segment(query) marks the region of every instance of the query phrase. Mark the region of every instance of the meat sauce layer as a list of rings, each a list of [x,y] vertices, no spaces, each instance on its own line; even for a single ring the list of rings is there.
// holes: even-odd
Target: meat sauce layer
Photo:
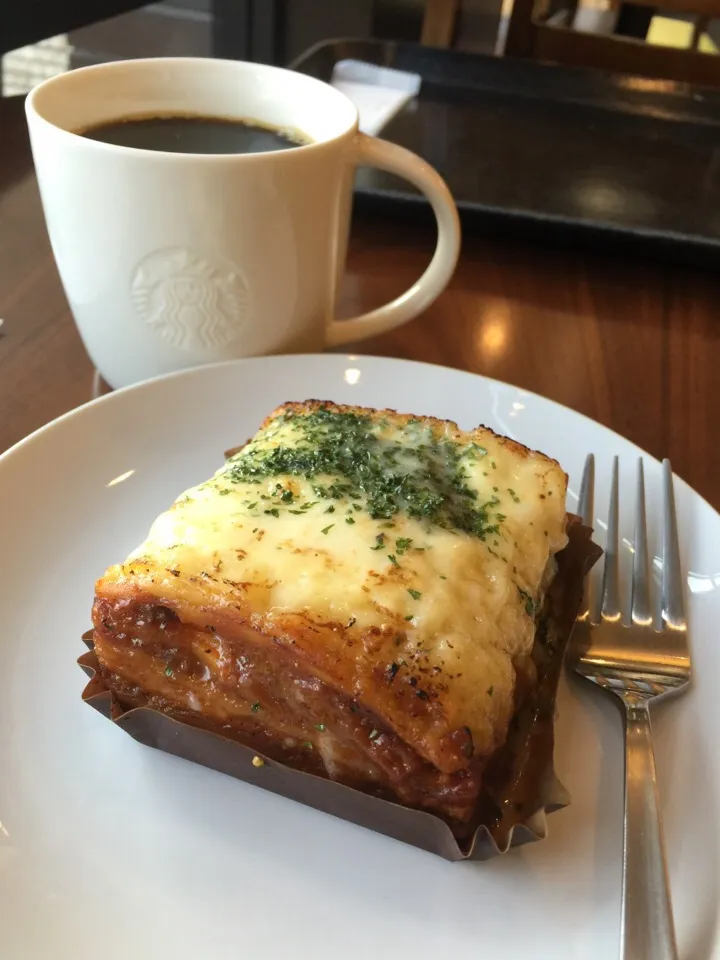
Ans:
[[[426,761],[358,701],[349,698],[308,673],[288,650],[270,642],[247,625],[238,625],[231,630],[202,629],[182,622],[170,608],[135,600],[96,600],[93,612],[95,648],[104,678],[124,707],[147,706],[234,738],[276,760],[294,768],[322,776],[414,807],[431,809],[458,823],[470,821],[482,786],[482,762],[478,760],[459,773],[443,774]]]

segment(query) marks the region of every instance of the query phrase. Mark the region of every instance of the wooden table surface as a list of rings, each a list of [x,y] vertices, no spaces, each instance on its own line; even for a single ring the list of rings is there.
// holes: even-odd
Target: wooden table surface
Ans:
[[[460,265],[449,288],[424,315],[397,330],[363,343],[362,352],[424,360],[485,374],[542,394],[608,425],[657,457],[670,456],[675,470],[717,509],[720,501],[720,282],[707,272],[592,253],[465,239]],[[90,398],[93,370],[76,333],[49,247],[29,151],[21,99],[0,99],[0,317],[5,321],[0,331],[0,452],[36,428]],[[413,225],[355,219],[341,307],[346,316],[381,303],[405,289],[426,265],[435,242],[432,232]]]

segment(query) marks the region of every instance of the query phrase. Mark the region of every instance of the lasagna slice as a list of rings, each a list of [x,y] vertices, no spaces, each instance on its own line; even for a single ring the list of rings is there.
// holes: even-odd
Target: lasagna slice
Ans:
[[[154,523],[145,542],[122,564],[111,567],[97,583],[93,612],[94,646],[105,681],[123,707],[147,706],[234,738],[278,761],[411,806],[431,810],[456,823],[468,823],[478,802],[488,761],[506,742],[512,718],[535,681],[533,657],[537,613],[556,570],[554,555],[566,545],[566,476],[555,461],[482,427],[466,433],[451,422],[315,401],[284,404],[267,418],[254,438],[231,455],[211,479],[185,492]]]

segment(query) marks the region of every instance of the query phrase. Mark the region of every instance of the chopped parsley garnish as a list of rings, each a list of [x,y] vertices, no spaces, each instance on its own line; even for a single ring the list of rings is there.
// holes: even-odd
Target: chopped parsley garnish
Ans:
[[[526,612],[528,616],[533,617],[535,612],[535,604],[530,594],[519,587],[517,588],[521,599],[524,603]]]
[[[313,749],[313,744],[309,741],[305,741],[301,744],[309,749]]]
[[[385,536],[384,534],[378,534],[376,537],[376,545],[371,548],[371,549],[376,551],[384,548],[385,544],[384,542]]]
[[[251,710],[253,713],[257,713],[260,709],[260,703],[261,702],[257,701],[251,705]]]
[[[168,664],[166,667],[164,672],[165,676],[169,677],[173,677],[174,673],[171,666]]]
[[[324,723],[319,723],[314,725],[316,730],[321,731],[319,732],[324,732],[326,728]]]
[[[350,517],[346,517],[345,521],[346,523],[351,525],[355,524],[355,520],[351,515]]]
[[[387,671],[388,677],[388,681],[391,682],[393,681],[400,668],[400,664],[393,662],[388,665]]]
[[[399,565],[397,560],[395,556],[391,554],[388,554],[388,559],[391,563],[395,565]]]
[[[416,601],[420,599],[422,595],[421,592],[411,588],[408,588],[407,592],[411,595],[412,598]]]
[[[408,549],[412,543],[412,538],[397,538],[396,541],[396,545],[397,553],[401,555]]]
[[[330,524],[321,530],[322,534],[327,535],[332,528],[333,528],[335,524]]]
[[[335,506],[331,504],[324,512],[327,513],[334,513],[335,511]]]
[[[292,491],[287,489],[282,492],[280,499],[284,502],[288,503],[292,502],[294,498],[294,495]]]
[[[519,503],[520,502],[520,498],[512,488],[507,488],[508,492],[515,503]]]
[[[464,449],[463,456],[475,462],[479,457],[481,458],[487,455],[487,449],[483,447],[475,442],[472,442]]]
[[[494,686],[492,685],[488,688],[487,693],[488,697],[492,697],[493,695],[494,690]]]
[[[371,518],[389,523],[399,513],[454,532],[462,531],[483,540],[494,525],[491,502],[482,502],[477,491],[469,485],[463,458],[468,453],[483,456],[488,452],[477,444],[463,445],[431,427],[411,430],[409,421],[388,436],[378,421],[367,415],[334,410],[321,406],[309,413],[286,411],[277,417],[262,434],[229,459],[224,479],[234,483],[260,483],[269,478],[287,476],[301,476],[312,481],[317,497],[324,500],[354,499],[354,509],[365,509]],[[409,538],[398,538],[396,553],[401,554],[410,547]],[[283,502],[294,502],[292,491],[286,490],[280,495]],[[263,441],[272,430],[275,439],[271,447]],[[289,423],[291,427],[286,440],[281,431]],[[403,444],[403,433],[411,441]]]
[[[447,580],[448,579],[447,576],[443,575],[439,575],[439,578],[443,580]]]
[[[412,621],[414,617],[415,616],[411,614],[404,617],[405,620],[408,621]]]
[[[271,508],[264,511],[265,514],[273,516],[277,518],[279,517],[279,510],[276,508]]]

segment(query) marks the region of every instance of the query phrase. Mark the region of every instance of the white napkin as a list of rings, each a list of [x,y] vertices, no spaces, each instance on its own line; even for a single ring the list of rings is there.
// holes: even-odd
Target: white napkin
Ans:
[[[331,84],[347,96],[358,109],[360,130],[366,134],[375,135],[412,99],[419,93],[421,82],[420,75],[350,59],[339,61],[334,67]]]

